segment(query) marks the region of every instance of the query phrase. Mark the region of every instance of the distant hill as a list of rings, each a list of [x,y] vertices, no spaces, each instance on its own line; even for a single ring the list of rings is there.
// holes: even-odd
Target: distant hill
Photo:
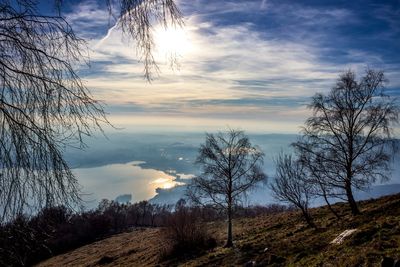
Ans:
[[[400,184],[387,184],[383,185],[378,185],[371,187],[370,191],[364,192],[361,191],[355,192],[355,198],[358,200],[364,200],[374,198],[379,198],[379,197],[393,194],[400,193]]]
[[[165,189],[161,188],[157,188],[156,191],[157,194],[152,198],[149,201],[150,203],[155,204],[164,204],[175,205],[178,200],[185,197],[186,186],[176,186],[171,188]]]
[[[218,240],[218,247],[200,255],[183,258],[171,258],[167,260],[159,257],[168,242],[162,239],[162,228],[146,228],[134,229],[130,232],[116,235],[42,262],[39,266],[177,266],[181,265],[190,266],[381,266],[381,262],[384,257],[400,258],[400,194],[383,197],[378,199],[359,202],[362,214],[354,217],[345,203],[338,203],[333,206],[343,219],[339,220],[330,213],[326,207],[313,208],[311,212],[318,226],[318,230],[307,227],[297,212],[290,212],[234,220],[234,238],[235,248],[231,249],[223,248],[226,228],[223,221],[208,224],[209,234]],[[333,240],[346,230],[355,229],[356,231],[343,240],[343,244],[330,244]],[[386,187],[379,186],[384,192],[388,192]]]
[[[400,184],[387,184],[385,185],[380,185],[372,186],[367,192],[361,191],[355,191],[354,193],[356,200],[365,200],[374,198],[378,198],[384,196],[393,194],[400,193]],[[178,186],[168,189],[163,189],[159,188],[156,192],[158,194],[151,199],[148,201],[155,204],[170,204],[174,205],[178,200],[185,197],[186,186]],[[264,185],[258,188],[251,193],[248,198],[248,202],[252,204],[258,204],[262,205],[276,203],[277,201],[273,198],[269,188]],[[321,199],[314,201],[314,206],[320,206],[326,203]]]
[[[132,199],[132,194],[123,194],[118,196],[117,196],[115,200],[117,202],[121,204],[123,204],[130,203]]]

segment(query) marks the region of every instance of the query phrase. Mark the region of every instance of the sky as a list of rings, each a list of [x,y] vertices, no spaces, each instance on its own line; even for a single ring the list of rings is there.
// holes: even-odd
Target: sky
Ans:
[[[305,106],[316,92],[328,92],[341,72],[351,69],[361,75],[367,67],[384,70],[389,81],[387,88],[390,95],[400,96],[400,1],[322,1],[248,0],[244,1],[178,0],[178,4],[184,16],[185,28],[171,28],[166,31],[155,24],[154,32],[157,49],[154,53],[160,68],[160,74],[150,83],[143,78],[143,65],[139,62],[134,43],[129,43],[113,25],[103,0],[69,1],[63,14],[71,24],[78,35],[88,40],[90,51],[90,68],[81,67],[79,73],[95,98],[104,101],[110,120],[115,126],[138,131],[198,131],[223,129],[227,126],[244,129],[250,132],[277,133],[297,133],[299,128],[310,113]],[[169,55],[176,55],[179,63],[170,68]]]

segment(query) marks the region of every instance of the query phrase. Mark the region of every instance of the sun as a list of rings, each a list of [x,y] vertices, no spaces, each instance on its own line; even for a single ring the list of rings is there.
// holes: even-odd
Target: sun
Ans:
[[[149,183],[153,185],[157,188],[168,189],[169,189],[178,185],[181,185],[182,183],[174,181],[172,178],[159,178],[155,180]]]
[[[156,48],[160,56],[183,56],[193,49],[192,45],[189,39],[189,35],[187,31],[181,27],[177,27],[171,26],[167,28],[160,27],[155,30],[155,42]]]

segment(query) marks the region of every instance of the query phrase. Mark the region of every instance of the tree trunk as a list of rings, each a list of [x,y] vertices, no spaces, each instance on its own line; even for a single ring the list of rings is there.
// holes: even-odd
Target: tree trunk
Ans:
[[[346,183],[346,193],[348,201],[349,204],[353,215],[361,214],[358,208],[357,204],[354,198],[352,190],[351,185],[350,183]]]
[[[304,217],[308,225],[313,228],[317,228],[313,221],[313,220],[309,213],[303,208],[301,209]]]
[[[230,205],[228,208],[228,222],[227,237],[227,241],[225,247],[231,247],[233,246],[232,229],[232,208]]]
[[[225,247],[230,248],[228,247],[233,247],[232,228],[232,205],[233,201],[232,196],[232,185],[233,187],[232,176],[230,172],[229,174],[229,179],[228,196],[228,201],[227,205],[228,209],[227,211],[228,219],[227,240]]]
[[[340,220],[341,218],[338,213],[334,210],[329,201],[325,193],[323,195],[325,201],[327,205],[329,210],[336,216],[336,218]]]

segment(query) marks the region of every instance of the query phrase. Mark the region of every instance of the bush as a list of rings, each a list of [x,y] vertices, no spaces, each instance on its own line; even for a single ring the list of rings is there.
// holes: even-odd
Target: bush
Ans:
[[[201,213],[199,209],[186,207],[184,201],[179,201],[176,206],[175,211],[169,215],[167,219],[164,233],[165,243],[168,246],[164,252],[164,257],[175,256],[186,256],[189,254],[198,254],[208,249],[216,246],[216,242],[214,238],[209,237],[204,222],[201,217]]]

